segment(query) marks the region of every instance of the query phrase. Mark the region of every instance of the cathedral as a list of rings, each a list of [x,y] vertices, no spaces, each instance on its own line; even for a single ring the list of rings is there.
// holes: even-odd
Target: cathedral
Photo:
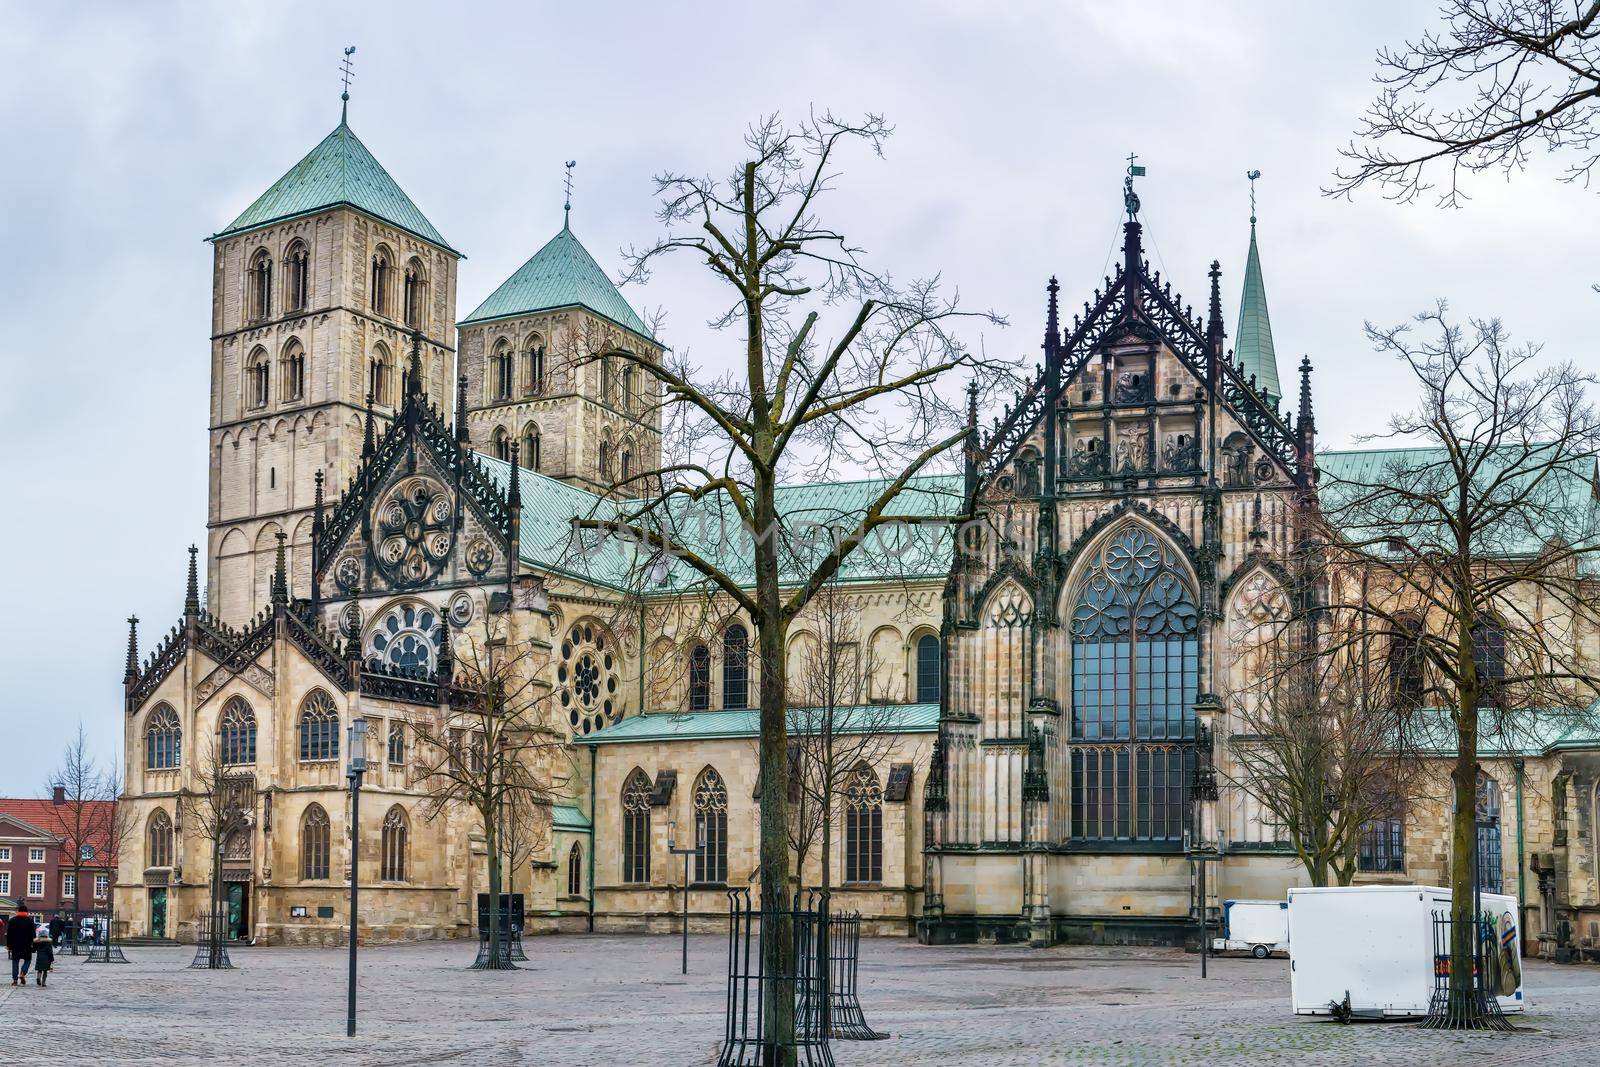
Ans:
[[[659,465],[663,438],[657,387],[613,353],[655,361],[665,349],[567,223],[466,316],[457,319],[457,251],[341,118],[331,134],[214,235],[207,544],[190,550],[182,616],[152,643],[131,619],[125,669],[125,797],[134,816],[114,884],[119,934],[193,940],[219,878],[228,936],[262,943],[339,944],[348,931],[348,876],[359,862],[362,930],[375,941],[472,936],[476,894],[487,889],[487,842],[473,811],[430,805],[415,734],[449,725],[455,640],[484,625],[537,654],[566,750],[535,848],[508,864],[506,889],[524,896],[531,931],[667,930],[685,906],[696,926],[722,928],[728,890],[757,882],[757,712],[749,620],[656,582],[641,594],[636,559],[616,544],[575,554],[570,519],[604,512],[617,484]],[[1195,914],[1231,898],[1279,898],[1305,874],[1270,819],[1233,783],[1230,634],[1285,596],[1295,513],[1317,495],[1318,475],[1373,462],[1373,453],[1318,450],[1309,360],[1280,377],[1253,217],[1237,317],[1228,330],[1216,263],[1203,320],[1148,265],[1132,198],[1119,268],[1068,323],[1053,279],[1047,288],[1042,371],[954,474],[915,478],[905,498],[927,515],[983,511],[991,536],[928,543],[909,558],[854,560],[838,595],[850,605],[859,672],[840,722],[882,737],[845,781],[829,859],[838,898],[877,931],[948,941],[1179,943],[1193,936]],[[1496,813],[1488,884],[1519,896],[1531,939],[1563,922],[1600,945],[1600,738],[1556,734],[1482,753]],[[1437,884],[1448,877],[1448,806],[1399,810],[1363,834],[1360,880]],[[219,762],[245,816],[216,849],[195,821],[208,756]],[[784,486],[783,513],[847,516],[871,499],[873,482]],[[348,726],[366,722],[366,775],[357,826],[345,782]],[[819,640],[819,622],[802,614],[791,638],[791,670]],[[1572,639],[1593,656],[1600,636],[1578,629]],[[814,885],[821,860],[813,848],[801,876]]]

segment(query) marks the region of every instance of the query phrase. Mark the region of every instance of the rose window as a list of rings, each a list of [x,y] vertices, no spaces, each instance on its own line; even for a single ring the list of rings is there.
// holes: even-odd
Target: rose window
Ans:
[[[588,734],[615,721],[621,712],[617,698],[618,685],[615,641],[604,628],[592,622],[582,622],[571,626],[561,645],[561,659],[557,669],[559,699],[574,732]]]
[[[376,555],[379,566],[396,586],[407,587],[422,584],[437,575],[445,563],[453,542],[454,516],[452,503],[443,487],[428,479],[414,478],[397,486],[379,506],[376,513]]]
[[[418,603],[406,603],[392,607],[377,618],[369,634],[367,652],[368,660],[387,667],[430,674],[434,672],[443,637],[439,614],[430,606]]]

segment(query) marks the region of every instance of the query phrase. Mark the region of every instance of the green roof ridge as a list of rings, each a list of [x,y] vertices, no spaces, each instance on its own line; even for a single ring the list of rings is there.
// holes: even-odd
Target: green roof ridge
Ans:
[[[424,240],[454,252],[451,247],[342,119],[339,125],[224,229],[213,235],[214,239],[345,204],[392,224]]]
[[[1245,376],[1255,375],[1257,386],[1266,390],[1274,400],[1283,396],[1280,384],[1256,235],[1256,218],[1252,215],[1249,247],[1242,291],[1240,310],[1235,333],[1236,341],[1234,350],[1237,361],[1242,365]]]
[[[521,266],[457,326],[463,326],[485,321],[515,317],[567,307],[580,306],[647,340],[655,340],[649,329],[568,226],[563,228]]]

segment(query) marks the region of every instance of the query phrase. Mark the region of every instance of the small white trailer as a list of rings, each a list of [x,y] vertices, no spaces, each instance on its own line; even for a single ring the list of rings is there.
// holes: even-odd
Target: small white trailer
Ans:
[[[1222,936],[1212,939],[1213,952],[1247,951],[1257,959],[1266,959],[1275,952],[1285,951],[1289,948],[1288,905],[1287,901],[1246,900],[1225,900],[1222,909]]]
[[[1449,916],[1450,890],[1438,887],[1373,885],[1369,886],[1290,888],[1288,912],[1293,1012],[1305,1015],[1348,1015],[1360,1018],[1414,1017],[1426,1015],[1438,976],[1447,976],[1453,960],[1435,950],[1434,915]],[[1483,922],[1491,925],[1493,940],[1484,946],[1489,958],[1485,969],[1503,1012],[1523,1012],[1526,1002],[1522,984],[1517,900],[1511,896],[1482,893]]]

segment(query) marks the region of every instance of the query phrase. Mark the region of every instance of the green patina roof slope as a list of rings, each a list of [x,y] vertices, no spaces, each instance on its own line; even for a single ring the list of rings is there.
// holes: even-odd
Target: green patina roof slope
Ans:
[[[1257,386],[1265,389],[1273,399],[1282,398],[1266,296],[1256,237],[1255,221],[1253,217],[1239,316],[1235,332],[1235,356],[1243,367],[1245,376],[1255,375]]]
[[[756,738],[760,736],[760,713],[758,709],[741,709],[691,712],[652,712],[631,716],[594,733],[572,739],[578,744],[609,744],[666,741]],[[936,703],[839,707],[834,710],[836,733],[847,734],[862,731],[896,733],[930,733],[938,730],[940,705]],[[789,714],[789,732],[806,733],[818,727],[820,715],[791,708]]]
[[[344,121],[213,239],[345,204],[390,223],[436,245],[455,251],[445,240],[352,131]]]
[[[649,330],[570,229],[565,224],[561,231],[541,248],[458,325],[463,326],[475,323],[524,315],[566,307],[580,306],[648,340],[654,340]]]

